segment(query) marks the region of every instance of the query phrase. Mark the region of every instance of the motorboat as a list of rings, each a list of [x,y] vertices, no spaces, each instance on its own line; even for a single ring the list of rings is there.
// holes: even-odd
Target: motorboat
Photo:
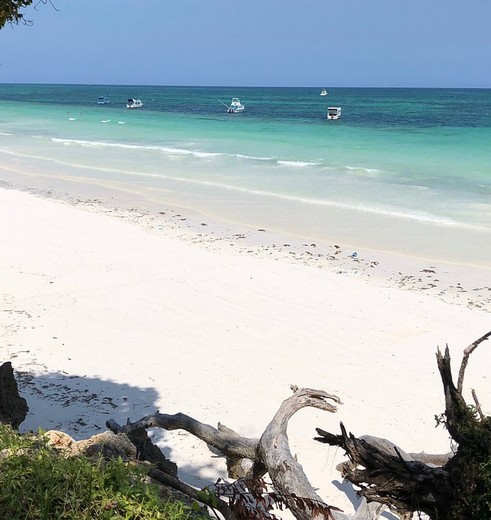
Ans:
[[[102,105],[109,104],[110,102],[110,100],[108,96],[99,96],[97,100],[97,104]]]
[[[327,110],[327,119],[334,120],[336,120],[340,118],[341,116],[341,107],[328,107]]]
[[[139,99],[129,98],[126,105],[128,109],[141,108],[143,107],[143,102]]]
[[[326,96],[328,95],[328,91],[326,89],[322,89],[320,93],[320,96]]]
[[[239,98],[233,98],[230,105],[227,108],[227,112],[230,113],[239,113],[243,111],[245,107],[242,103],[241,103]]]

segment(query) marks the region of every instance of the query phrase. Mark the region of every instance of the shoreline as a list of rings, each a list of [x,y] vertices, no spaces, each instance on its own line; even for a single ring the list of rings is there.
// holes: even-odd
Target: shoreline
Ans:
[[[162,233],[210,250],[223,251],[233,249],[240,254],[256,256],[325,269],[336,274],[360,278],[382,286],[418,291],[437,297],[448,303],[461,304],[491,313],[491,267],[455,261],[443,261],[406,254],[350,245],[343,241],[307,239],[264,227],[218,220],[195,209],[158,203],[152,203],[132,192],[126,194],[121,190],[92,185],[85,182],[78,183],[71,179],[49,179],[53,187],[27,187],[10,182],[0,181],[0,187],[28,192],[40,197],[54,200],[94,212],[100,212],[119,219],[125,219],[158,233]]]
[[[184,179],[174,179],[171,174],[160,187],[105,178],[77,176],[77,170],[84,169],[82,165],[56,164],[19,157],[13,158],[4,157],[5,163],[0,166],[0,173],[9,185],[37,190],[41,193],[56,194],[71,201],[96,199],[108,207],[114,206],[156,215],[161,211],[180,213],[187,219],[195,218],[225,230],[237,229],[241,232],[261,229],[290,241],[326,244],[326,255],[330,244],[339,244],[352,251],[365,250],[369,255],[406,258],[412,258],[421,263],[461,266],[491,271],[491,230],[487,228],[445,224],[422,220],[413,220],[403,216],[373,213],[361,209],[304,203],[300,200],[283,200],[263,194],[244,193],[224,191],[215,186],[210,192],[206,186],[201,186],[203,193],[190,188]]]
[[[425,261],[360,250],[355,253],[341,244],[313,244],[258,229],[213,223],[198,214],[170,207],[154,212],[125,205],[109,196],[75,197],[64,192],[14,187],[1,183],[0,192],[3,247],[0,253],[0,277],[5,281],[0,318],[5,342],[4,359],[13,363],[22,396],[27,399],[31,411],[21,429],[61,429],[78,439],[100,431],[109,417],[121,423],[155,412],[172,413],[182,412],[213,425],[219,421],[245,436],[258,437],[289,392],[290,383],[338,394],[343,403],[334,416],[315,410],[304,410],[289,423],[291,450],[296,453],[311,481],[327,501],[349,512],[353,493],[334,468],[343,458],[343,454],[311,441],[316,426],[337,433],[340,420],[356,435],[368,434],[386,437],[407,451],[448,452],[448,435],[440,428],[434,429],[434,416],[444,410],[444,400],[435,361],[435,351],[448,343],[456,363],[464,347],[490,330],[491,290],[486,284],[485,270],[431,264]],[[178,464],[180,478],[200,488],[226,476],[224,459],[214,457],[203,444],[185,432],[154,432],[166,455]],[[485,413],[491,408],[491,392],[484,368],[491,362],[491,353],[483,346],[473,355],[466,373],[466,383],[476,389]]]

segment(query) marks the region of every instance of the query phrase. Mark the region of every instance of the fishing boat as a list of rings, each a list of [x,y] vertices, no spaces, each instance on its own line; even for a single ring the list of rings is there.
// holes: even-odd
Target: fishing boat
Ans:
[[[108,96],[99,96],[97,100],[97,104],[102,105],[109,104],[110,102],[110,100]]]
[[[226,104],[219,100],[220,103],[224,105],[227,109],[228,114],[229,113],[239,113],[243,111],[245,107],[242,103],[241,103],[239,98],[232,98],[230,105],[226,105]]]
[[[336,120],[340,118],[341,116],[341,107],[328,107],[327,110],[327,119],[332,120]]]
[[[143,106],[143,102],[139,99],[129,98],[126,105],[128,109],[138,108],[142,108]]]
[[[320,96],[326,96],[328,95],[328,91],[326,89],[322,89],[320,93]]]

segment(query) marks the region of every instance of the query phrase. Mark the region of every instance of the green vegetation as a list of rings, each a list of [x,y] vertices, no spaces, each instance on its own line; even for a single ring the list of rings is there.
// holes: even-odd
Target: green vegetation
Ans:
[[[95,460],[82,456],[65,457],[56,450],[48,446],[41,435],[19,435],[7,426],[0,425],[0,519],[5,520],[104,520],[186,520],[189,516],[189,508],[180,502],[161,500],[158,486],[145,483],[145,474],[135,466],[120,460]]]
[[[25,19],[20,11],[21,9],[31,5],[33,0],[2,0],[0,3],[0,29],[7,23],[12,23],[16,24]]]
[[[485,417],[480,420],[474,407],[469,406],[462,415],[459,426],[459,432],[462,437],[462,441],[459,445],[456,456],[448,463],[447,468],[451,471],[453,494],[449,499],[448,504],[449,514],[448,518],[459,520],[465,518],[488,520],[491,518],[491,417]]]

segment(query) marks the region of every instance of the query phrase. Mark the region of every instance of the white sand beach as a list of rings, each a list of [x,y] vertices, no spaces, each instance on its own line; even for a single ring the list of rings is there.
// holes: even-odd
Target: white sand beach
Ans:
[[[388,438],[407,451],[448,452],[450,436],[440,427],[436,428],[434,416],[444,411],[443,394],[435,359],[436,348],[449,345],[456,371],[465,347],[491,329],[491,270],[452,264],[442,265],[370,251],[348,250],[341,244],[313,244],[293,241],[261,231],[221,227],[192,215],[167,209],[158,213],[120,209],[88,199],[61,199],[5,188],[0,189],[0,252],[2,361],[11,360],[30,412],[21,429],[62,429],[79,440],[105,429],[105,420],[112,418],[121,423],[159,410],[165,413],[183,412],[209,424],[223,423],[245,436],[259,436],[282,401],[291,395],[290,384],[321,389],[339,396],[343,403],[335,415],[310,409],[300,411],[290,423],[291,446],[312,482],[326,501],[349,512],[353,493],[334,468],[344,453],[313,441],[316,427],[338,433],[340,420],[356,435],[369,434]],[[154,432],[166,455],[178,464],[181,478],[200,488],[226,476],[224,460],[211,453],[204,444],[185,432]],[[471,403],[470,389],[475,388],[485,412],[491,412],[490,345],[484,343],[472,354],[466,374],[466,396]]]

